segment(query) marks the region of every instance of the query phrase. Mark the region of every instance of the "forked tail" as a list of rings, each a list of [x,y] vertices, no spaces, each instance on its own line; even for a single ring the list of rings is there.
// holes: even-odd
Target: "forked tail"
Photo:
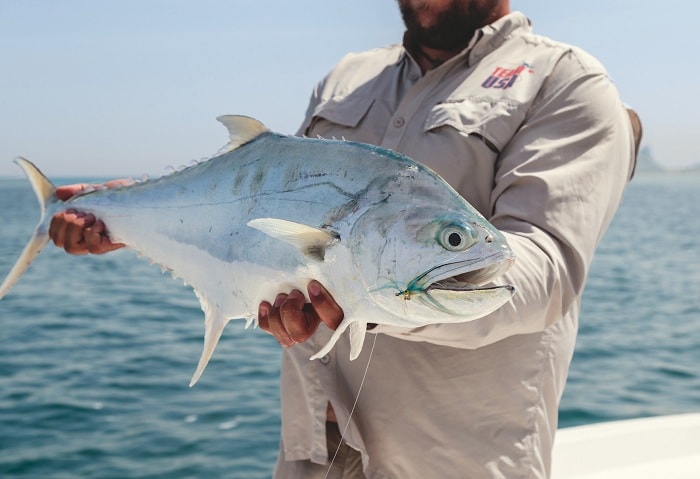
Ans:
[[[49,179],[31,162],[23,158],[17,158],[15,161],[22,169],[28,178],[33,188],[39,202],[41,209],[41,219],[28,243],[25,247],[20,257],[16,262],[1,285],[0,286],[0,298],[5,296],[48,242],[49,238],[48,230],[51,218],[47,213],[48,206],[59,201],[55,194],[55,187]]]

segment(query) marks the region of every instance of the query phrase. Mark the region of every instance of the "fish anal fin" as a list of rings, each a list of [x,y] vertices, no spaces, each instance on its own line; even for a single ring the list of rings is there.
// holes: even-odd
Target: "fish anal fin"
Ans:
[[[217,117],[217,120],[223,124],[228,129],[230,140],[228,144],[224,149],[225,152],[230,152],[251,141],[260,135],[270,130],[259,121],[249,117],[240,115],[224,115]]]
[[[208,301],[202,297],[195,291],[200,300],[205,316],[205,325],[204,346],[195,372],[189,384],[190,388],[198,381],[212,356],[218,342],[226,325],[229,321],[229,318],[225,318],[216,308],[212,308]]]
[[[363,322],[354,322],[349,326],[350,346],[350,355],[349,359],[353,360],[357,358],[362,350],[366,333],[366,324]]]
[[[299,223],[281,219],[269,218],[259,218],[247,222],[248,226],[256,229],[266,234],[271,237],[288,243],[296,247],[305,257],[320,261],[324,261],[326,249],[339,241],[338,235],[329,231]]]
[[[325,345],[320,350],[310,357],[310,360],[318,359],[329,353],[344,332],[349,328],[351,348],[350,356],[350,360],[356,359],[359,355],[362,349],[366,332],[366,323],[361,321],[347,321],[346,317],[333,333],[331,337]]]

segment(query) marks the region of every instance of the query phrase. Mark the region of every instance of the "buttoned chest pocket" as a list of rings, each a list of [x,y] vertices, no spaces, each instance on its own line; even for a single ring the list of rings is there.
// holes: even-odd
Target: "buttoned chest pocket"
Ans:
[[[436,104],[431,110],[424,124],[424,132],[439,132],[440,129],[449,128],[470,141],[481,143],[486,148],[496,155],[500,154],[519,127],[524,115],[513,102],[478,98],[467,98],[463,99],[452,99]]]
[[[387,109],[382,107],[382,102],[373,98],[349,95],[344,97],[334,97],[319,104],[314,110],[309,127],[305,130],[307,135],[313,137],[318,136],[329,139],[343,139],[351,141],[362,141],[368,143],[379,144],[392,114]]]

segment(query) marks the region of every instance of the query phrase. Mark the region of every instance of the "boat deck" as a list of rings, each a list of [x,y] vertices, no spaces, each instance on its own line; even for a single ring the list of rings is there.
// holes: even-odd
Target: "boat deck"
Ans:
[[[552,479],[700,479],[700,413],[686,414],[609,422],[561,429],[557,433],[553,452]]]

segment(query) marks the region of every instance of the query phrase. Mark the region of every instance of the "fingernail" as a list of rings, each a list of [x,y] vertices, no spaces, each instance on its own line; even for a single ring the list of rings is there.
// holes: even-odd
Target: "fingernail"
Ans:
[[[286,295],[282,294],[278,294],[273,304],[274,309],[275,308],[279,308],[286,298]]]
[[[308,286],[308,290],[310,295],[313,296],[318,296],[321,292],[321,288],[319,283],[315,281],[311,281]]]
[[[289,297],[291,297],[294,299],[302,299],[304,298],[304,294],[300,291],[295,289],[290,292]]]

